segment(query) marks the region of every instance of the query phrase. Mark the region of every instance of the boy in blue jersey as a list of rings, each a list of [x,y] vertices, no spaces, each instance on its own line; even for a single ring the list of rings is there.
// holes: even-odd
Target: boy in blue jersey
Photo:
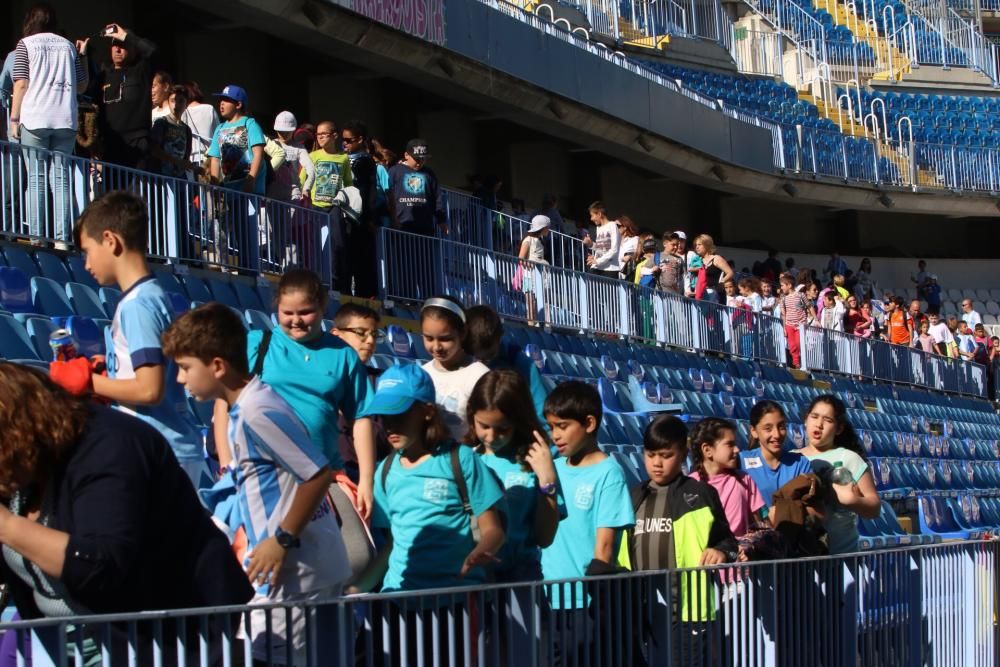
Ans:
[[[118,408],[147,422],[161,432],[170,444],[176,457],[196,488],[212,484],[204,456],[201,431],[181,386],[175,381],[173,363],[162,354],[161,335],[172,322],[174,314],[167,296],[150,271],[145,256],[149,224],[146,203],[135,195],[122,191],[113,191],[101,196],[89,205],[78,220],[74,231],[76,243],[86,256],[86,268],[100,285],[116,285],[122,292],[111,326],[105,334],[107,354],[107,374],[87,374],[81,387],[115,403]],[[53,377],[58,383],[63,374],[56,372]]]
[[[253,603],[312,601],[338,596],[351,573],[346,550],[334,513],[325,499],[331,473],[328,462],[288,403],[258,378],[250,375],[246,353],[246,332],[238,315],[222,304],[210,303],[183,314],[163,335],[164,352],[178,363],[178,379],[197,400],[224,400],[229,407],[228,447],[237,489],[237,502],[249,547],[243,564],[256,591]],[[274,660],[283,665],[288,643],[293,643],[295,665],[305,659],[306,614],[296,607],[288,620],[283,610],[272,614],[268,628],[266,612],[252,612],[249,627],[256,659],[268,660],[268,643]]]
[[[544,580],[556,580],[612,573],[623,532],[634,525],[635,517],[624,472],[618,463],[598,449],[597,436],[603,412],[601,398],[594,387],[579,381],[568,381],[556,387],[545,401],[544,412],[559,456],[554,463],[567,509],[567,517],[561,521],[552,544],[543,550],[541,562]],[[549,596],[552,607],[562,612],[556,617],[557,630],[568,642],[559,649],[569,663],[588,640],[589,598],[581,585],[560,584],[551,586]]]

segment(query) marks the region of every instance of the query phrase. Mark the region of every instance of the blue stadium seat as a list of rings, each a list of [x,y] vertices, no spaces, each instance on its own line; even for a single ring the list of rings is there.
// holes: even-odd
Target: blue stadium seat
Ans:
[[[207,303],[214,300],[209,288],[203,280],[193,275],[186,275],[181,277],[181,281],[190,300],[193,302]]]
[[[255,288],[265,312],[270,311],[273,307],[275,293],[271,282],[266,280],[262,281],[258,281]]]
[[[31,288],[28,277],[17,268],[0,266],[0,307],[12,313],[31,313],[34,308],[31,296]]]
[[[40,269],[42,276],[51,279],[60,284],[65,284],[71,281],[71,276],[66,266],[61,258],[56,255],[46,251],[40,250],[35,250],[35,260]]]
[[[259,310],[248,309],[244,311],[244,318],[251,330],[261,330],[265,331],[273,329],[273,325],[270,316]]]
[[[177,293],[182,295],[186,298],[187,294],[183,286],[177,276],[167,267],[154,270],[155,279],[164,290],[169,293]]]
[[[66,295],[73,309],[76,314],[96,319],[105,319],[107,315],[96,292],[85,284],[74,282],[67,282],[64,287]]]
[[[85,261],[80,255],[71,255],[67,257],[66,262],[69,268],[73,281],[86,285],[96,292],[100,287],[94,278],[85,268]]]
[[[41,359],[32,341],[29,337],[24,326],[10,315],[0,314],[0,356],[9,360],[37,360]],[[45,361],[50,358],[52,354],[46,354]]]
[[[86,356],[91,357],[95,355],[106,355],[103,327],[90,317],[72,316],[65,319],[60,325],[69,330],[71,334],[77,342],[79,351]]]
[[[98,294],[102,304],[109,319],[113,319],[116,308],[121,297],[121,293],[118,289],[110,287],[100,287]]]
[[[191,309],[191,302],[187,300],[186,296],[178,292],[166,291],[165,293],[175,316],[178,316],[186,312]]]
[[[417,358],[411,342],[411,338],[404,328],[398,325],[389,325],[387,332],[386,343],[392,355],[398,358],[406,358],[410,359]]]
[[[266,305],[262,303],[259,295],[251,286],[244,282],[239,280],[234,280],[231,284],[236,294],[237,300],[244,309],[251,309],[266,312],[270,307],[270,301]]]
[[[64,288],[51,279],[40,277],[35,277],[30,280],[33,306],[35,312],[44,314],[50,317],[66,317],[74,314],[74,310],[67,296]]]
[[[25,323],[25,328],[35,350],[37,357],[42,360],[52,360],[52,350],[49,344],[50,335],[59,328],[56,323],[48,319],[32,318]]]
[[[236,309],[240,310],[240,304],[233,289],[229,283],[216,278],[207,278],[205,282],[212,296],[210,300],[219,302]]]
[[[5,246],[3,250],[7,265],[18,269],[22,272],[29,278],[40,275],[38,267],[31,255],[25,250],[16,246]]]

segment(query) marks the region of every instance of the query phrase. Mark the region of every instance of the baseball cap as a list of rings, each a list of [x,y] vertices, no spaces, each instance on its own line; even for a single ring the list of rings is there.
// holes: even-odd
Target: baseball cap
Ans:
[[[530,233],[538,232],[551,226],[551,219],[547,216],[539,214],[533,217],[528,231]]]
[[[435,403],[436,394],[432,379],[417,363],[389,367],[379,378],[374,397],[362,416],[387,415],[397,415],[405,413],[415,403]]]
[[[679,230],[673,233],[677,236],[677,238],[684,240],[688,240],[685,232]]]
[[[230,84],[225,86],[221,92],[213,94],[216,97],[224,98],[240,104],[245,108],[248,106],[248,97],[246,92],[243,88],[232,84]]]
[[[279,132],[294,132],[298,126],[297,120],[293,113],[287,110],[279,112],[275,118],[273,126],[274,131]]]
[[[408,142],[405,150],[414,158],[420,160],[426,160],[430,158],[431,154],[426,140],[419,138],[415,138]]]

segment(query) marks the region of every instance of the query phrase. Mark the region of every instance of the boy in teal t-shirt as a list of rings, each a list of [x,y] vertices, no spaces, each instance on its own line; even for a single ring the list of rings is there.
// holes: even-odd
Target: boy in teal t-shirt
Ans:
[[[619,464],[598,449],[597,435],[603,410],[600,397],[595,388],[582,382],[572,381],[559,385],[546,399],[544,410],[559,456],[555,464],[567,510],[567,517],[561,522],[553,543],[542,552],[542,569],[545,580],[577,578],[590,574],[609,573],[617,553],[623,530],[633,527],[635,518],[624,473]],[[551,590],[551,602],[555,609],[586,607],[582,586],[571,587],[567,585]]]

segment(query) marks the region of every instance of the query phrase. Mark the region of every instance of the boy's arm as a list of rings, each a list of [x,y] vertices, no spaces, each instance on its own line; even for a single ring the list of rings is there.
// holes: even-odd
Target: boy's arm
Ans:
[[[135,371],[135,378],[125,379],[114,379],[98,374],[92,376],[94,393],[100,396],[125,405],[148,406],[158,405],[163,399],[165,388],[165,367],[161,364],[152,364],[139,367]]]
[[[248,193],[255,192],[257,176],[260,171],[263,167],[264,151],[264,144],[258,144],[251,147],[253,158],[248,173],[244,181],[243,192]]]
[[[459,577],[463,577],[473,568],[480,565],[486,565],[499,562],[495,555],[503,545],[505,537],[499,512],[495,506],[478,515],[476,519],[478,523],[480,534],[479,542],[466,558],[461,569]]]
[[[300,534],[324,499],[330,484],[330,473],[329,466],[323,466],[313,477],[297,486],[291,506],[279,524],[281,529],[295,536]],[[251,583],[262,575],[263,581],[275,586],[277,577],[287,553],[273,535],[257,545],[251,555],[247,573]]]
[[[599,527],[596,532],[596,536],[594,552],[594,559],[610,564],[614,562],[614,547],[618,528]]]
[[[231,449],[228,441],[229,411],[229,407],[225,400],[221,399],[217,399],[214,404],[212,424],[213,434],[220,469],[225,469],[231,464],[233,459]]]
[[[369,521],[372,513],[374,486],[374,477],[376,462],[376,449],[373,423],[370,418],[365,417],[355,420],[352,430],[353,441],[359,469],[358,496],[358,510],[364,520]]]

